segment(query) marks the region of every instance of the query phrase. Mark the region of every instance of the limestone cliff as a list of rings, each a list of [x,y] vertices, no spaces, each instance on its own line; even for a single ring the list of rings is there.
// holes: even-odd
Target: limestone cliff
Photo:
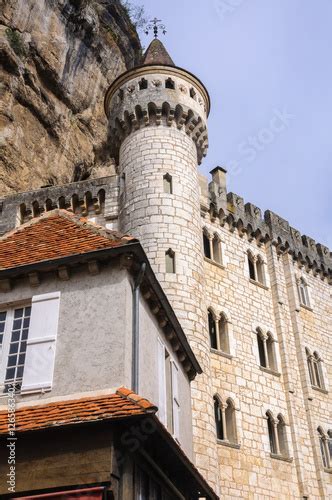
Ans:
[[[107,138],[107,124],[103,108],[104,91],[118,75],[138,62],[141,54],[141,47],[135,28],[119,0],[0,0],[0,47],[2,67],[1,73],[0,140],[1,155],[0,176],[0,196],[10,192],[32,189],[45,185],[59,184],[101,175],[110,175],[114,167],[108,153]]]

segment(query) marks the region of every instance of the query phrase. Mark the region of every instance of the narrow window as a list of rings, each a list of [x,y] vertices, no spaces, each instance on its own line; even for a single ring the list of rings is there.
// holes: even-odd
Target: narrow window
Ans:
[[[216,429],[217,439],[224,440],[224,433],[223,422],[221,404],[219,400],[218,396],[214,396],[214,409],[215,419]]]
[[[220,264],[222,263],[221,254],[221,243],[219,237],[216,235],[215,235],[212,241],[213,255],[213,259],[216,263]]]
[[[164,193],[171,194],[172,194],[173,191],[172,186],[172,176],[168,173],[163,176],[163,179]]]
[[[211,348],[216,349],[218,348],[217,343],[216,324],[216,323],[213,312],[210,310],[208,310],[208,324],[210,340],[210,344]]]
[[[267,335],[266,345],[268,361],[268,367],[272,370],[276,371],[276,360],[275,347],[275,343],[271,333],[269,331]]]
[[[231,443],[236,443],[237,441],[236,429],[235,414],[235,408],[233,403],[231,400],[227,400],[227,404],[225,412],[226,428],[227,440]]]
[[[273,418],[269,412],[266,413],[267,420],[268,432],[270,447],[271,453],[276,454],[277,454],[276,439],[275,435]]]
[[[279,447],[280,453],[283,457],[287,457],[288,455],[288,449],[286,431],[286,427],[285,422],[282,416],[283,415],[278,415],[277,431],[278,437]]]
[[[248,261],[249,273],[250,279],[255,280],[256,280],[256,278],[255,265],[253,256],[249,253],[248,256]]]
[[[193,87],[190,89],[190,97],[194,99],[196,98],[196,93]]]
[[[332,430],[328,430],[328,437],[327,439],[328,443],[328,447],[329,457],[330,465],[332,462]]]
[[[37,200],[32,203],[32,213],[34,218],[37,217],[39,217],[41,212],[40,213],[40,209],[38,201]]]
[[[305,306],[310,307],[309,295],[308,286],[304,279],[302,278],[301,278],[298,284],[298,291],[300,303]]]
[[[26,352],[26,348],[30,322],[31,306],[19,308],[14,310],[14,316],[12,328],[7,367],[5,379],[5,385],[14,384],[20,389],[21,386],[23,375]]]
[[[230,350],[229,347],[228,325],[228,323],[226,317],[222,314],[221,315],[219,321],[219,344],[220,350],[228,354]]]
[[[165,349],[165,371],[166,393],[166,406],[167,428],[172,435],[174,430],[173,413],[173,406],[172,383],[172,370],[171,361],[169,353]]]
[[[139,89],[142,90],[147,89],[148,87],[148,81],[144,78],[142,78],[139,83]]]
[[[174,81],[170,78],[168,78],[165,83],[165,87],[168,89],[172,89],[173,90],[175,89],[175,85]]]
[[[313,369],[312,356],[309,350],[306,348],[307,365],[308,367],[309,376],[311,385],[315,385],[315,382]]]
[[[257,281],[262,284],[265,285],[265,277],[264,268],[264,264],[261,258],[259,256],[257,259],[256,265],[257,277]]]
[[[204,252],[204,256],[209,259],[211,259],[211,253],[210,244],[210,240],[204,230],[203,232],[203,240]]]
[[[314,377],[314,384],[316,387],[323,388],[322,374],[321,367],[321,360],[317,352],[315,352],[312,358]]]
[[[172,249],[169,249],[165,254],[166,273],[174,274],[175,272],[175,254]]]
[[[319,441],[321,454],[323,465],[325,468],[329,468],[330,462],[330,454],[328,448],[327,438],[321,427],[320,426],[317,430],[319,435]]]
[[[267,367],[266,360],[265,350],[264,341],[265,343],[262,332],[258,329],[257,330],[257,340],[259,356],[260,364],[263,367]]]

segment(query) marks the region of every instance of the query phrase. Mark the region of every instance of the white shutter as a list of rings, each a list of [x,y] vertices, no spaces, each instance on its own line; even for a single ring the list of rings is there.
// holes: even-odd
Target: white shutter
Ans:
[[[173,430],[174,436],[175,438],[179,439],[179,428],[180,406],[179,398],[178,383],[178,369],[174,361],[171,362],[172,378],[172,390],[173,412],[173,424],[174,432]]]
[[[60,299],[60,292],[56,292],[32,297],[32,306],[30,324],[27,343],[27,348],[21,392],[34,391],[44,389],[51,389],[53,378],[55,355],[55,345],[58,327]]]
[[[165,368],[165,348],[161,341],[158,338],[158,371],[159,391],[159,395],[158,414],[160,421],[166,426],[167,422],[166,413],[166,391]]]

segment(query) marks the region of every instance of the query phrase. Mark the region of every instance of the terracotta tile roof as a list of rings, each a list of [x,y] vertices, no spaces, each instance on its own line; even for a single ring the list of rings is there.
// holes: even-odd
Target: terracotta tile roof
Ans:
[[[0,238],[0,269],[7,269],[77,254],[83,254],[97,250],[118,247],[136,241],[134,238],[114,231],[110,231],[87,220],[73,215],[65,210],[58,209],[46,213],[6,234]]]
[[[151,42],[144,55],[143,64],[146,65],[156,64],[174,66],[174,63],[163,44],[159,39],[156,39]]]
[[[158,409],[147,400],[137,395],[126,388],[122,387],[117,390],[115,394],[105,395],[94,397],[86,397],[81,399],[53,402],[48,404],[25,407],[16,409],[15,416],[15,432],[33,431],[52,427],[106,420],[111,420],[121,418],[147,414],[154,414]],[[8,433],[8,411],[0,411],[0,435],[4,435]]]

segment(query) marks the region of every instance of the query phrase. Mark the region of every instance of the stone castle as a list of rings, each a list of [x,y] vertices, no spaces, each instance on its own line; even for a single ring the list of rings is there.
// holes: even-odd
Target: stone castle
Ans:
[[[117,167],[115,175],[9,195],[1,201],[0,230],[2,234],[46,211],[61,208],[80,214],[101,225],[133,235],[139,239],[203,369],[203,374],[192,383],[194,453],[197,467],[223,498],[332,498],[332,404],[329,382],[332,378],[332,355],[329,346],[332,336],[332,254],[328,248],[301,234],[285,220],[268,210],[263,218],[260,209],[233,193],[227,192],[226,170],[220,167],[213,168],[211,183],[198,173],[198,166],[208,150],[207,122],[210,106],[208,91],[195,75],[176,66],[160,41],[155,39],[146,52],[143,64],[121,74],[112,84],[105,96],[105,110],[109,123],[109,142]]]

